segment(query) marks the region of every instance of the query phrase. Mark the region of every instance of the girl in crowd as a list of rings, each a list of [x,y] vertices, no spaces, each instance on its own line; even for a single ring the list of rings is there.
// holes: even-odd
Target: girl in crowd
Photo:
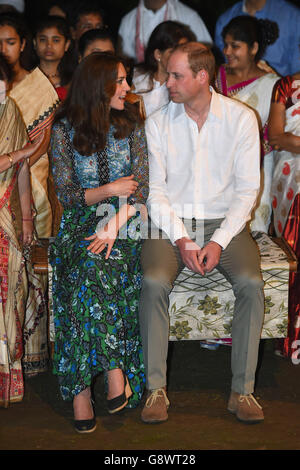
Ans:
[[[272,98],[269,121],[269,140],[275,150],[274,155],[275,164],[272,187],[272,202],[274,218],[274,227],[276,235],[285,239],[292,248],[298,259],[300,258],[300,133],[300,72],[292,76],[283,77],[275,85]],[[296,356],[299,347],[300,331],[300,272],[294,272],[290,274],[289,287],[289,316],[287,337],[283,340],[277,340],[276,354],[286,357],[292,357],[293,352]]]
[[[0,54],[0,213],[0,352],[0,406],[8,407],[9,403],[21,401],[23,397],[24,387],[21,360],[23,353],[23,334],[22,330],[27,292],[27,281],[23,248],[31,244],[33,233],[33,223],[31,213],[31,197],[29,172],[27,160],[36,150],[40,144],[40,139],[22,149],[28,142],[27,132],[21,116],[14,101],[6,96],[12,79],[12,71],[4,57]]]
[[[138,322],[138,304],[140,285],[140,256],[141,242],[127,234],[127,226],[136,213],[135,202],[143,209],[148,193],[148,170],[145,135],[142,120],[136,107],[124,101],[129,88],[126,79],[126,72],[121,60],[110,54],[93,53],[81,61],[75,72],[67,98],[58,114],[52,131],[51,148],[53,175],[59,200],[64,208],[60,229],[52,247],[50,260],[53,268],[53,304],[55,321],[54,371],[58,376],[62,398],[73,400],[75,428],[78,432],[90,432],[95,429],[96,423],[91,400],[91,384],[96,375],[103,371],[107,373],[108,394],[107,405],[110,413],[115,413],[123,408],[136,406],[141,398],[145,382]],[[109,217],[103,218],[107,210]]]
[[[49,143],[51,126],[54,112],[59,103],[58,95],[51,83],[38,67],[31,71],[24,68],[23,61],[23,55],[27,42],[27,33],[26,28],[21,18],[13,16],[1,15],[0,20],[0,43],[3,53],[13,68],[14,77],[9,95],[16,102],[25,123],[30,142],[43,133],[43,138],[38,149],[29,159],[32,195],[35,209],[34,225],[38,238],[46,238],[52,235],[52,212],[50,202],[48,198],[48,161],[47,150]],[[47,310],[44,295],[47,283],[47,275],[34,273],[32,264],[28,260],[27,265],[27,271],[29,279],[29,290],[25,316],[24,333],[25,353],[23,359],[24,370],[26,374],[31,375],[47,369],[48,363],[47,332]]]
[[[278,28],[277,24],[268,20],[260,20],[250,16],[240,16],[231,20],[225,27],[222,33],[224,41],[224,53],[227,63],[219,68],[216,85],[219,92],[242,102],[252,108],[257,116],[262,138],[262,186],[257,208],[254,213],[251,224],[251,231],[257,231],[268,232],[272,212],[270,191],[273,171],[273,154],[267,138],[267,124],[273,87],[279,77],[274,73],[269,73],[259,68],[258,63],[268,45],[274,43],[278,36]]]
[[[54,16],[50,16],[39,22],[34,39],[34,47],[39,60],[39,67],[54,86],[58,95],[61,100],[65,99],[68,87],[72,77],[75,68],[77,64],[77,58],[72,43],[70,29],[67,23],[62,17]]]
[[[148,42],[145,54],[145,62],[141,65],[137,66],[134,73],[132,82],[134,86],[134,91],[143,97],[147,117],[156,110],[169,102],[169,96],[166,84],[167,77],[166,64],[171,51],[176,45],[196,40],[194,35],[188,27],[176,21],[165,21],[157,26],[152,33]]]
[[[78,44],[78,48],[79,56],[80,60],[94,52],[109,52],[115,55],[115,42],[113,36],[107,28],[101,29],[95,29],[87,31],[80,37]]]

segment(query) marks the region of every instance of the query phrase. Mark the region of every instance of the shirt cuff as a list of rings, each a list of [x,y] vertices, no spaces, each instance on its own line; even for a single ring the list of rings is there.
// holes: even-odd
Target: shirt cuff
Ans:
[[[213,241],[217,243],[221,246],[223,250],[227,248],[233,237],[232,234],[223,229],[219,228],[217,229],[216,229],[210,240],[211,241]]]

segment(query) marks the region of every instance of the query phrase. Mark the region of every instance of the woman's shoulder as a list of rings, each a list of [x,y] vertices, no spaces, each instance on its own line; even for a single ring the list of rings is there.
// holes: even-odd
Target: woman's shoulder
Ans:
[[[151,84],[151,80],[149,72],[146,72],[137,68],[135,68],[133,73],[133,77],[132,82],[134,86],[134,92],[142,92],[149,89],[149,88]]]
[[[67,118],[65,117],[63,117],[58,120],[55,121],[52,127],[52,131],[55,132],[71,132],[72,128],[72,127]]]

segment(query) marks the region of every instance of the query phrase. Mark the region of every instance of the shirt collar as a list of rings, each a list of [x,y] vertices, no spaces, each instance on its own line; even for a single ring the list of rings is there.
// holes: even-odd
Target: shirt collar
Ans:
[[[210,85],[210,90],[212,95],[211,100],[209,113],[207,119],[212,119],[216,118],[218,119],[222,119],[222,110],[219,95]],[[186,115],[185,109],[183,103],[173,103],[174,107],[173,118],[175,119],[183,115]]]

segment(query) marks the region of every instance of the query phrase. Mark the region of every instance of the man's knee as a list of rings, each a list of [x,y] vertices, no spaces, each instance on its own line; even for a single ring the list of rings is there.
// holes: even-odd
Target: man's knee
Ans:
[[[263,293],[264,282],[261,275],[257,274],[258,275],[252,274],[243,274],[236,279],[234,283],[233,288],[235,296],[243,295],[250,299],[256,295],[260,296],[264,294]]]

